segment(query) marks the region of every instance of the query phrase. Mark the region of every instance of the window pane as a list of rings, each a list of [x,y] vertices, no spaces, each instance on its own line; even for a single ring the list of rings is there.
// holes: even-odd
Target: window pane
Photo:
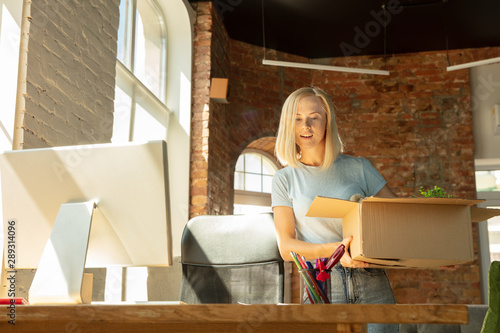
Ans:
[[[261,175],[245,174],[245,190],[250,191],[261,192]]]
[[[498,216],[488,220],[488,229],[490,249],[490,257],[491,261],[496,261],[500,260],[500,217]]]
[[[272,212],[272,211],[271,207],[267,206],[244,205],[239,204],[235,204],[234,207],[234,213],[235,215],[242,214],[255,214]]]
[[[125,35],[126,27],[126,9],[128,0],[121,0],[119,8],[119,24],[117,40],[117,59],[123,63],[124,65],[128,67],[128,65],[125,60],[125,49],[126,33]]]
[[[161,60],[163,44],[161,24],[157,13],[148,1],[137,1],[136,29],[135,34],[134,74],[137,78],[160,99],[162,99],[161,88]]]
[[[500,191],[500,170],[493,170],[489,171],[476,171],[476,183],[477,191]]]
[[[261,174],[261,158],[259,155],[255,154],[247,154],[249,153],[245,154],[245,172],[250,173],[254,173]]]
[[[245,189],[244,178],[244,173],[240,172],[235,172],[234,183],[234,189],[239,190],[243,190]]]
[[[267,193],[271,193],[272,191],[272,181],[273,177],[272,176],[268,176],[264,175],[262,178],[263,183],[263,187],[262,192]]]
[[[242,171],[243,173],[244,169],[244,156],[246,155],[240,155],[238,159],[235,167],[235,171]]]
[[[144,109],[138,104],[136,104],[136,108],[134,126],[134,132],[133,141],[139,141],[162,140],[166,139],[166,129],[164,125],[163,125],[154,118]]]
[[[276,167],[273,163],[272,163],[266,158],[262,158],[263,166],[263,174],[266,175],[274,175],[275,172],[277,168]]]
[[[115,143],[120,142],[128,142],[129,140],[130,127],[131,105],[131,98],[116,85],[115,92],[115,107],[113,119],[113,132],[111,142]]]

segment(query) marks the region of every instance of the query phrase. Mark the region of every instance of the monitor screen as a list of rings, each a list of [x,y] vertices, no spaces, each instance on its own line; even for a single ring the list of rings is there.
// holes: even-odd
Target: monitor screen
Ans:
[[[133,266],[170,266],[172,262],[172,251],[166,146],[164,140],[145,143],[111,144],[100,144],[11,151],[0,154],[4,234],[8,235],[8,221],[15,221],[16,227],[16,268],[37,268],[42,254],[51,234],[55,222],[62,205],[69,203],[94,202],[103,217],[92,221],[85,267]]]

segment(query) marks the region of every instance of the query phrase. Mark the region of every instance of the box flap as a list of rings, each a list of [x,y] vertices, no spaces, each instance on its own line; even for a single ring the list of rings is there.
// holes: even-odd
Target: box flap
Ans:
[[[500,209],[496,209],[490,208],[492,209],[484,208],[478,208],[472,207],[471,210],[471,221],[474,222],[480,222],[485,221],[496,216],[500,216]]]
[[[473,262],[473,260],[426,260],[420,259],[400,260],[396,261],[394,260],[390,260],[367,258],[360,257],[355,260],[364,261],[370,263],[369,268],[378,268],[401,269],[439,269],[444,266],[462,265]]]
[[[357,208],[360,205],[356,202],[353,202],[345,200],[316,196],[316,197],[311,204],[305,216],[312,217],[342,218],[345,216],[353,209]]]
[[[391,198],[369,197],[364,199],[363,199],[362,203],[367,202],[380,202],[389,203],[424,204],[434,204],[457,205],[464,205],[469,206],[481,203],[485,201],[484,199],[473,199],[451,198]]]
[[[357,207],[359,203],[346,200],[317,196],[310,206],[306,216],[313,217],[341,218],[345,216],[353,209]],[[470,206],[484,202],[484,199],[473,199],[451,198],[389,198],[369,197],[362,200],[361,203],[391,203],[414,204],[439,205],[453,205]]]

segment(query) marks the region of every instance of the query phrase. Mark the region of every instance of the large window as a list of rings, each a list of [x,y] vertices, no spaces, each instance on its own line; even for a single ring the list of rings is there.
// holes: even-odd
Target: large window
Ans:
[[[480,252],[481,280],[481,286],[482,298],[486,303],[488,292],[488,270],[492,261],[500,260],[500,217],[497,216],[486,221],[479,223],[478,228]],[[476,168],[476,180],[477,198],[487,200],[478,206],[482,207],[493,208],[500,209],[500,159],[475,160]]]
[[[477,166],[476,169],[484,169],[476,171],[476,181],[477,197],[480,199],[486,199],[486,202],[482,205],[491,208],[500,208],[500,170],[493,165],[488,166],[485,165],[481,166]],[[483,248],[489,250],[489,261],[500,260],[500,217],[496,217],[488,220],[485,225],[487,232],[484,238],[487,236],[487,245]],[[487,253],[483,253],[483,257],[487,257]]]
[[[158,3],[153,0],[120,0],[120,17],[118,33],[115,99],[112,142],[167,140],[168,123],[170,111],[166,106],[167,56],[166,23]],[[147,300],[147,284],[148,272],[146,267],[134,267],[122,269],[118,268],[108,268],[105,291],[105,298],[106,302]]]
[[[272,157],[268,157],[264,153],[251,150],[246,150],[240,156],[237,161],[235,169],[234,182],[235,197],[234,198],[234,214],[241,214],[271,211],[271,192],[272,178],[275,172],[278,168]]]
[[[121,0],[120,5],[120,20],[118,33],[116,89],[115,94],[115,109],[112,142],[143,141],[166,138],[170,112],[165,104],[166,80],[166,27],[164,19],[156,2],[152,0]]]

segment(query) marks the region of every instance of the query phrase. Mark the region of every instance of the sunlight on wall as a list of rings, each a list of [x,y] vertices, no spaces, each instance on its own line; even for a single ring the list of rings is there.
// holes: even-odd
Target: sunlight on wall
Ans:
[[[11,150],[12,146],[15,114],[15,109],[17,82],[20,39],[20,26],[22,5],[22,1],[16,2],[12,1],[0,1],[0,98],[1,103],[0,122],[0,151]],[[2,208],[0,203],[0,215],[2,219],[0,223],[0,253],[3,253],[4,234],[3,233],[3,219]],[[0,192],[0,202],[2,202],[1,191]]]
[[[184,72],[181,72],[180,83],[179,116],[179,122],[184,131],[189,135],[190,131],[191,113],[191,84],[190,80],[186,76]]]
[[[16,95],[19,53],[20,33],[20,28],[4,3],[1,8],[0,35],[0,73],[2,73],[0,79],[0,101],[2,101],[2,111],[0,115],[0,150],[12,150],[12,139],[14,126],[15,104]]]
[[[165,138],[167,133],[166,127],[154,118],[154,117],[138,104],[136,104],[135,110],[134,129],[134,133],[133,135],[134,141],[145,141],[161,139]]]

